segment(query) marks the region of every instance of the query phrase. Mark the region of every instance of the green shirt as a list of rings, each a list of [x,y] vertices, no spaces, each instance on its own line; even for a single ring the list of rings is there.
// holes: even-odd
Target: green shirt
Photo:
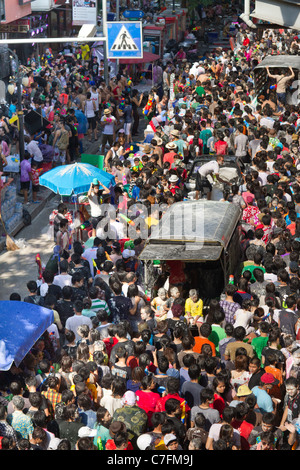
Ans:
[[[226,334],[224,329],[220,326],[216,324],[212,324],[211,327],[212,327],[212,331],[208,338],[209,340],[213,342],[216,348],[216,352],[219,357],[219,343],[222,339],[226,338]]]
[[[205,96],[206,93],[203,87],[201,86],[197,86],[195,90],[197,94],[201,97]]]
[[[244,267],[242,271],[242,276],[245,271],[250,271],[252,276],[251,275],[250,282],[253,283],[257,280],[256,279],[253,274],[253,271],[256,269],[260,269],[265,273],[266,271],[264,267],[262,266],[250,265],[248,265]]]
[[[268,336],[258,336],[260,337],[253,338],[251,344],[253,348],[256,353],[258,358],[261,360],[262,354],[262,350],[267,346],[268,340],[269,339]]]

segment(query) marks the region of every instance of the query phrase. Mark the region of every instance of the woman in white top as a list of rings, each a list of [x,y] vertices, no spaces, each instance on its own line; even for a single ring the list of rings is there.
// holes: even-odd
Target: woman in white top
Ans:
[[[94,131],[94,139],[97,140],[97,133],[96,110],[96,105],[94,100],[92,100],[91,96],[91,92],[87,92],[86,96],[86,100],[83,104],[84,113],[87,118],[89,125],[88,131],[87,132],[88,136],[88,140],[91,141],[91,136]]]
[[[234,328],[240,326],[244,327],[246,331],[246,335],[249,335],[250,333],[255,331],[255,328],[251,326],[251,324],[254,314],[255,313],[250,310],[252,309],[251,302],[249,299],[245,299],[242,304],[242,308],[237,310],[234,315]]]

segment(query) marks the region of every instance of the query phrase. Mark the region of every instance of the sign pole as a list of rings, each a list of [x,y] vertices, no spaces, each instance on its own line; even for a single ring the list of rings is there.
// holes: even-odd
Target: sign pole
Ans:
[[[106,39],[107,37],[107,0],[102,0],[102,27],[103,35]],[[109,84],[108,69],[107,53],[106,46],[106,40],[105,38],[103,50],[104,62],[104,79],[107,86]]]

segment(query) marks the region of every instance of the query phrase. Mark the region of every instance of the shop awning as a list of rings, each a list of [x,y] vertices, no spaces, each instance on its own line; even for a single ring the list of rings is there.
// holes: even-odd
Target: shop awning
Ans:
[[[145,51],[143,53],[143,58],[134,58],[130,59],[130,58],[119,59],[119,63],[122,64],[132,64],[149,63],[154,62],[160,59],[160,56],[152,53]],[[114,60],[110,60],[113,62],[114,62]]]

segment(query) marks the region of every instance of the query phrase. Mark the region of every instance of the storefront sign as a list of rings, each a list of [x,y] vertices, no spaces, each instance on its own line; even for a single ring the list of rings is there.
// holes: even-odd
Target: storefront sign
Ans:
[[[97,1],[95,0],[88,1],[84,0],[73,0],[73,5],[72,9],[73,13],[73,25],[97,24]]]

